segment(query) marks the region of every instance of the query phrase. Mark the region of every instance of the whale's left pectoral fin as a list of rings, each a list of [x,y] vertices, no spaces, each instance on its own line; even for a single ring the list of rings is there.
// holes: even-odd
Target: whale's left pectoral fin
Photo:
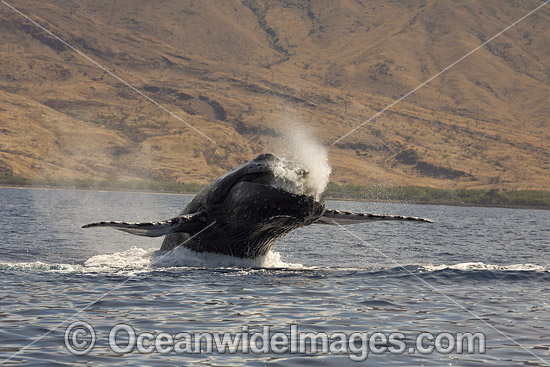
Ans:
[[[168,220],[156,222],[148,222],[136,223],[130,222],[112,221],[93,223],[84,225],[82,228],[102,227],[109,227],[136,235],[152,237],[156,237],[165,235],[176,232],[184,232],[192,234],[196,233],[202,229],[206,223],[205,215],[201,212],[178,216]]]
[[[324,224],[341,224],[339,225],[354,224],[375,221],[386,221],[390,220],[407,221],[413,221],[434,223],[432,220],[418,217],[414,217],[394,215],[385,215],[366,213],[358,213],[328,209],[327,209],[320,218],[313,223]]]

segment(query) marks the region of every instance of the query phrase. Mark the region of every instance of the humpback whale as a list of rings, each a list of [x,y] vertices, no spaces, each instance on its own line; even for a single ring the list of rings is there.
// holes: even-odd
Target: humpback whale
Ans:
[[[165,236],[160,250],[171,250],[181,245],[198,252],[213,252],[243,258],[254,258],[266,254],[276,242],[292,230],[312,224],[341,225],[385,220],[432,222],[428,219],[395,215],[384,215],[333,210],[325,208],[324,192],[318,193],[308,185],[308,169],[297,163],[266,153],[226,173],[201,190],[177,217],[163,221],[138,223],[115,221],[100,222],[85,225],[81,228],[102,227],[109,227],[136,235],[154,237]]]

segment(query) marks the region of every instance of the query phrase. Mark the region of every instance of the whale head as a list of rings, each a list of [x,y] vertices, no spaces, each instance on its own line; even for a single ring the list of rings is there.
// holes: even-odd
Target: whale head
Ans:
[[[225,216],[230,214],[234,221],[242,220],[248,222],[265,222],[277,218],[282,218],[299,226],[310,224],[322,215],[324,211],[324,195],[317,193],[308,181],[309,172],[307,168],[295,162],[280,158],[271,153],[266,153],[229,172],[214,182],[210,188],[206,203],[209,213],[220,211]]]

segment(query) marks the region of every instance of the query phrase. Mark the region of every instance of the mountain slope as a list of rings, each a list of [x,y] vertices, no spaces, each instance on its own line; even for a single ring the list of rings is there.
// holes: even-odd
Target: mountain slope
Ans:
[[[546,6],[336,144],[332,143],[538,6],[540,1],[511,2],[491,1],[436,2],[370,1],[236,1],[228,2],[170,1],[99,2],[98,1],[18,1],[14,6],[217,142],[214,144],[4,5],[0,6],[0,64],[0,174],[34,177],[168,180],[206,182],[230,168],[272,148],[286,121],[297,121],[309,127],[330,150],[331,180],[340,183],[395,185],[409,184],[450,187],[549,189],[550,169],[550,7]]]

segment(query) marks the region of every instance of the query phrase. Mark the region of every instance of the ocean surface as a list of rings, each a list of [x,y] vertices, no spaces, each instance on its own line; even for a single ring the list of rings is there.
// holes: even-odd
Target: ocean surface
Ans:
[[[7,365],[93,365],[126,366],[145,365],[352,366],[360,364],[390,366],[550,366],[550,211],[351,202],[327,202],[327,207],[378,213],[420,216],[433,219],[435,223],[380,222],[346,226],[312,225],[293,232],[274,246],[271,253],[260,259],[246,260],[211,254],[197,254],[181,247],[168,254],[157,251],[163,238],[144,238],[104,228],[80,229],[83,224],[103,220],[151,221],[172,218],[192,199],[185,195],[1,188],[0,199],[0,363]],[[236,333],[270,343],[273,334],[286,335],[293,340],[291,328],[327,337],[333,350],[257,350],[236,349],[236,353],[202,350],[170,349],[171,343],[199,333]],[[448,341],[460,333],[483,334],[485,351],[460,352]],[[87,354],[77,356],[91,344],[93,331],[75,328],[87,324],[95,332],[94,344]],[[423,339],[419,349],[415,343],[422,332],[441,339]],[[353,362],[368,346],[374,346],[362,362]],[[396,349],[388,338],[391,333],[403,342]],[[337,345],[334,340],[354,339],[352,343]],[[199,340],[198,348],[207,347],[208,339]],[[366,343],[373,334],[378,336],[373,345]],[[120,352],[128,344],[132,350]],[[323,340],[314,344],[321,349]],[[141,341],[145,347],[136,349]]]

